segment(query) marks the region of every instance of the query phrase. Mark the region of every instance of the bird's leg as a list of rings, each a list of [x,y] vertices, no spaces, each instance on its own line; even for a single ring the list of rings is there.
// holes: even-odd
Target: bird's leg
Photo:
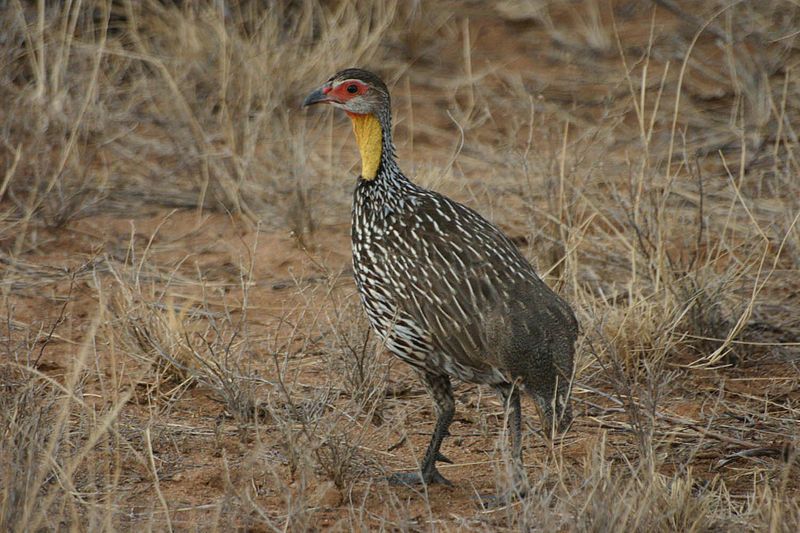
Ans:
[[[429,393],[433,398],[437,413],[437,422],[429,445],[420,465],[420,472],[406,473],[398,473],[389,477],[390,484],[400,484],[404,485],[423,484],[427,485],[437,483],[451,485],[452,483],[442,476],[436,467],[436,461],[448,463],[453,463],[440,453],[440,447],[445,437],[449,434],[448,429],[452,421],[455,411],[455,403],[452,391],[450,379],[446,376],[427,374],[423,374],[423,380]]]
[[[519,495],[524,495],[527,487],[527,480],[524,468],[522,454],[522,424],[521,405],[519,387],[517,384],[499,385],[497,389],[503,400],[508,418],[507,426],[511,437],[511,451],[513,483],[513,490]]]

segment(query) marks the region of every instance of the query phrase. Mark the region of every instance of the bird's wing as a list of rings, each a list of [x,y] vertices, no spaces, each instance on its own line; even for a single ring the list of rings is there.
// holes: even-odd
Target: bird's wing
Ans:
[[[515,312],[514,305],[520,303],[518,292],[522,287],[528,292],[532,285],[549,292],[520,252],[498,228],[473,211],[433,192],[419,198],[402,228],[401,240],[406,247],[390,260],[405,271],[407,299],[399,303],[401,310],[426,326],[436,347],[464,364],[480,371],[499,366],[492,344],[495,332],[511,328],[503,323]]]

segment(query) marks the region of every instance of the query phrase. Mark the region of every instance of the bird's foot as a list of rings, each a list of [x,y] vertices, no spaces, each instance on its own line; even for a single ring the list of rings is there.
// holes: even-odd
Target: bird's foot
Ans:
[[[520,501],[524,500],[527,494],[527,490],[516,489],[494,494],[477,494],[474,499],[478,505],[485,509],[495,509],[508,506]]]
[[[516,466],[512,474],[512,478],[506,482],[500,484],[500,489],[497,493],[491,494],[476,494],[475,500],[479,505],[485,509],[495,509],[501,507],[505,507],[524,500],[530,492],[530,486],[528,482],[527,475],[520,461]]]
[[[437,469],[433,468],[427,472],[409,472],[395,473],[388,477],[388,481],[390,485],[399,486],[410,486],[423,485],[442,484],[446,486],[453,486],[452,482],[441,475]]]
[[[452,487],[452,483],[441,475],[435,465],[436,462],[440,462],[450,464],[454,462],[439,452],[436,452],[433,460],[427,459],[423,462],[423,466],[421,470],[416,472],[396,473],[388,477],[389,484],[397,486],[406,486],[423,485],[440,484]]]

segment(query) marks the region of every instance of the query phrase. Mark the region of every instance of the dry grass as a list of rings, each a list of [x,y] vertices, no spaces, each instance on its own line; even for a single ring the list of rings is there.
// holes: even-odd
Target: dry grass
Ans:
[[[13,2],[0,12],[0,72],[0,281],[3,310],[0,371],[0,529],[152,530],[357,530],[796,531],[800,526],[800,364],[800,144],[799,9],[790,2],[598,1],[416,2],[155,2]],[[456,462],[442,469],[458,486],[414,490],[387,486],[385,472],[414,468],[433,425],[430,403],[413,374],[386,355],[364,321],[349,273],[348,209],[357,156],[342,117],[298,109],[305,93],[342,66],[367,65],[383,74],[393,89],[397,142],[403,168],[417,181],[466,202],[500,224],[577,311],[583,329],[574,394],[578,417],[567,437],[551,445],[541,438],[532,416],[526,436],[529,496],[499,508],[482,508],[473,496],[516,489],[508,473],[502,406],[485,389],[460,385],[458,413],[444,452]]]

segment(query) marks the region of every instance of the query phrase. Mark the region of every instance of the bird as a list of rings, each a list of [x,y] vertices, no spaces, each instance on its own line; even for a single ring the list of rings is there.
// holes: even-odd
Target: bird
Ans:
[[[406,485],[453,484],[437,469],[437,463],[453,463],[440,451],[456,411],[452,380],[488,385],[498,392],[506,409],[512,456],[517,469],[522,469],[522,419],[520,389],[533,397],[547,439],[567,429],[572,420],[570,398],[575,349],[579,328],[573,308],[540,279],[531,264],[503,231],[474,210],[443,195],[415,184],[400,170],[392,137],[391,97],[386,84],[375,73],[359,68],[347,68],[335,74],[305,97],[303,105],[328,104],[345,112],[351,121],[361,160],[361,171],[354,189],[351,232],[353,272],[361,302],[371,325],[389,352],[414,368],[433,401],[437,417],[429,445],[415,472],[400,472],[389,476],[389,483]]]

